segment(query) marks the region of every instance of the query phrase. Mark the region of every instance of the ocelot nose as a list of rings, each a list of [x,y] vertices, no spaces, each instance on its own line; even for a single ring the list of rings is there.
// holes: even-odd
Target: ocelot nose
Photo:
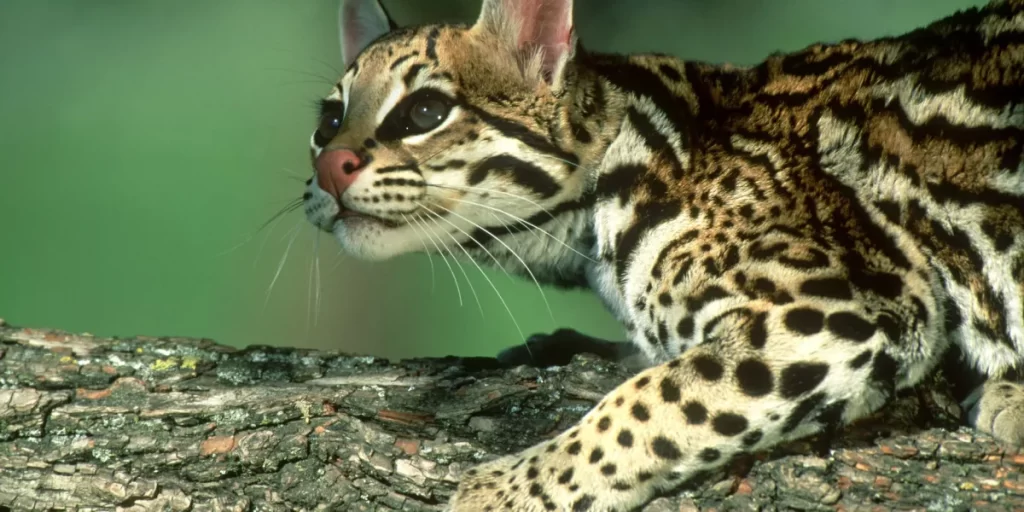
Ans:
[[[317,158],[315,162],[316,179],[320,188],[339,200],[346,190],[352,185],[359,175],[364,165],[363,160],[353,151],[346,149],[324,150]]]

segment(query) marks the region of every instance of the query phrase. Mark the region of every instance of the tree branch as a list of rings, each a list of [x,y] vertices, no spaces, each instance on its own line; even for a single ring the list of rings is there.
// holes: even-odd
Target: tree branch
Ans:
[[[461,473],[481,460],[527,447],[568,427],[628,375],[621,367],[593,357],[578,356],[567,367],[502,369],[494,358],[440,358],[397,362],[332,352],[265,347],[236,350],[206,340],[163,338],[106,339],[47,330],[14,328],[0,324],[0,510],[329,510],[441,511]],[[728,474],[714,475],[701,487],[656,500],[645,511],[716,509],[883,510],[1008,510],[1024,508],[1024,454],[966,429],[954,430],[958,413],[939,377],[930,389],[905,394],[882,415],[845,430],[819,457],[813,440],[733,462]]]

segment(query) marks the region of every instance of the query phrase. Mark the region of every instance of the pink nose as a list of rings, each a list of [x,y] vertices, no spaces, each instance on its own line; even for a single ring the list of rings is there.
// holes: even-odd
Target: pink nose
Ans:
[[[322,152],[315,161],[315,166],[317,182],[320,188],[339,200],[346,190],[352,185],[359,175],[362,165],[360,158],[353,151],[346,149],[336,149]]]

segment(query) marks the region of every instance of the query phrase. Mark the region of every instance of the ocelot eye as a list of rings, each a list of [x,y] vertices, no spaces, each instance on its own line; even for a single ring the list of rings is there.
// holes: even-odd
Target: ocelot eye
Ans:
[[[318,125],[314,135],[314,142],[317,146],[322,147],[326,146],[339,132],[344,112],[344,104],[336,100],[321,100],[319,106],[320,116]]]
[[[336,136],[341,124],[341,114],[329,113],[321,117],[318,131],[321,135],[321,136],[329,140],[334,138]]]
[[[379,141],[394,141],[407,137],[426,133],[437,128],[447,119],[455,102],[451,97],[435,89],[426,88],[417,90],[400,101],[388,114],[377,130],[375,136]]]
[[[447,116],[449,108],[445,103],[440,100],[433,98],[427,98],[414,103],[409,113],[409,120],[420,129],[424,131],[428,131],[435,128],[443,122]]]

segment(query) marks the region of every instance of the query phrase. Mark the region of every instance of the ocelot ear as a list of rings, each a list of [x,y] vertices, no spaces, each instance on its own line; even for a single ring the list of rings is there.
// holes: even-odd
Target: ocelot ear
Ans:
[[[342,0],[339,11],[339,28],[341,44],[341,52],[346,70],[350,66],[360,52],[364,49],[374,40],[388,32],[397,28],[397,26],[388,14],[379,0]]]
[[[505,40],[514,50],[528,57],[536,56],[536,52],[540,52],[539,59],[532,64],[540,67],[539,71],[544,79],[550,84],[558,83],[566,64],[572,59],[576,45],[576,38],[573,29],[573,0],[484,0],[481,12],[474,29],[488,31]]]

